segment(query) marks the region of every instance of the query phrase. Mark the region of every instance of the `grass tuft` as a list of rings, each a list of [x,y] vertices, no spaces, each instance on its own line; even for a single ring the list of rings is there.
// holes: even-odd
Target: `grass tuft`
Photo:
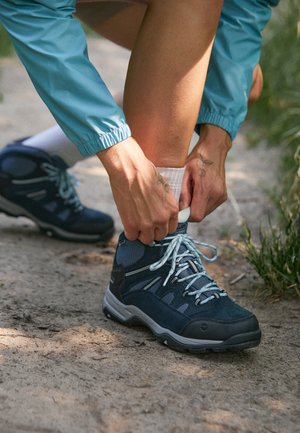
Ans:
[[[264,290],[266,294],[278,297],[285,295],[298,295],[300,298],[300,244],[299,240],[300,226],[300,214],[295,218],[289,218],[289,224],[284,232],[277,227],[272,227],[260,234],[260,248],[256,247],[252,240],[251,232],[247,225],[244,226],[243,235],[244,247],[245,245],[244,253],[248,261],[254,266],[258,273],[263,279],[265,283]]]
[[[300,5],[298,0],[285,0],[280,3],[266,32],[261,61],[265,82],[262,97],[250,112],[250,119],[255,127],[255,135],[250,135],[250,142],[266,140],[270,144],[280,146],[281,152],[281,158],[278,169],[279,177],[279,185],[277,194],[272,198],[279,209],[279,219],[275,227],[270,224],[268,229],[260,233],[260,244],[257,248],[253,242],[249,228],[245,224],[244,233],[245,256],[264,280],[267,293],[278,296],[289,294],[300,295],[300,121]]]

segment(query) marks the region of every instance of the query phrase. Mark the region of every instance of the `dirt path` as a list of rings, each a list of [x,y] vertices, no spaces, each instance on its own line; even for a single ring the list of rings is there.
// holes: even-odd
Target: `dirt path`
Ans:
[[[0,279],[1,299],[0,322],[0,433],[136,433],[205,433],[230,432],[299,433],[300,406],[299,361],[299,302],[287,300],[275,303],[255,299],[255,286],[260,283],[255,274],[240,256],[219,240],[227,235],[237,240],[240,230],[238,223],[240,216],[245,216],[256,233],[267,212],[266,201],[261,188],[273,186],[276,152],[263,149],[246,150],[243,137],[239,135],[228,161],[228,181],[231,193],[239,206],[234,208],[229,201],[202,224],[191,228],[192,233],[210,242],[218,241],[222,253],[219,262],[211,266],[211,272],[240,303],[256,312],[260,320],[264,335],[260,348],[242,353],[215,354],[200,356],[182,355],[158,344],[146,330],[128,329],[107,320],[101,310],[101,300],[108,281],[114,246],[74,244],[45,239],[28,220],[21,218],[17,220],[0,215]],[[0,145],[14,138],[31,134],[53,124],[53,120],[34,92],[20,64],[14,59],[1,60],[0,92],[4,95],[0,107]],[[106,174],[94,158],[79,164],[74,170],[82,182],[80,192],[85,203],[115,214],[118,231],[122,228],[112,201]],[[105,57],[108,63],[100,70],[114,93],[122,89],[122,79],[128,57],[127,53],[103,41],[93,40],[89,44],[96,66]],[[247,276],[234,286],[229,282],[242,273]]]

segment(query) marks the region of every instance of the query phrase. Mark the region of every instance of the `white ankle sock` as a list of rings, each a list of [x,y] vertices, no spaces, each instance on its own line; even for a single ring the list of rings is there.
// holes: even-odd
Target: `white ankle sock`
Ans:
[[[58,125],[53,127],[35,135],[23,141],[23,144],[29,146],[38,148],[46,152],[51,155],[56,155],[62,158],[69,167],[73,166],[77,162],[84,159],[84,158],[79,152],[76,146],[69,140],[61,129]]]
[[[178,202],[179,200],[181,191],[184,172],[184,167],[180,168],[175,168],[157,167],[158,172],[165,178],[169,185],[173,194]]]
[[[181,191],[184,172],[185,168],[173,168],[157,167],[158,172],[165,178],[168,183],[175,198],[179,201]],[[178,223],[184,223],[189,220],[190,212],[190,207],[183,209],[179,212],[178,217]]]

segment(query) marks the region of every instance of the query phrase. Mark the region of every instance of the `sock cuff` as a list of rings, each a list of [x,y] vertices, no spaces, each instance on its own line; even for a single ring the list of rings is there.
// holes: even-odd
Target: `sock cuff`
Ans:
[[[180,196],[181,192],[183,178],[185,167],[178,168],[158,167],[157,168],[157,169],[161,176],[165,178],[169,185],[175,198],[179,201]]]
[[[165,177],[168,181],[169,184],[177,184],[178,182],[182,183],[183,174],[184,174],[185,167],[178,168],[158,167],[157,168],[157,169],[161,175]]]

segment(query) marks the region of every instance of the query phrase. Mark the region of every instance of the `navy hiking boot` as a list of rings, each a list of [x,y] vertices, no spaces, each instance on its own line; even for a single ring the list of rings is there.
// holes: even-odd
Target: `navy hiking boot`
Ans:
[[[23,145],[19,141],[5,147],[0,153],[0,211],[10,216],[26,216],[36,223],[41,230],[47,235],[68,241],[89,242],[105,241],[111,238],[114,233],[114,223],[110,216],[96,210],[90,209],[82,205],[75,189],[75,178],[67,172],[67,166],[61,158],[56,156],[51,156],[42,150]]]
[[[212,262],[216,257],[216,248],[214,258],[208,258],[196,248],[196,244],[206,247],[210,245],[195,241],[186,233],[187,224],[179,224],[176,232],[167,236],[163,241],[155,241],[152,246],[147,246],[137,241],[128,241],[122,233],[120,236],[116,253],[109,287],[106,291],[103,303],[103,310],[106,316],[127,325],[142,324],[149,328],[159,341],[176,350],[197,353],[209,351],[221,351],[250,348],[258,345],[261,338],[261,333],[257,319],[253,314],[232,301],[224,290],[220,289],[215,282],[206,272],[202,264],[201,257]]]

